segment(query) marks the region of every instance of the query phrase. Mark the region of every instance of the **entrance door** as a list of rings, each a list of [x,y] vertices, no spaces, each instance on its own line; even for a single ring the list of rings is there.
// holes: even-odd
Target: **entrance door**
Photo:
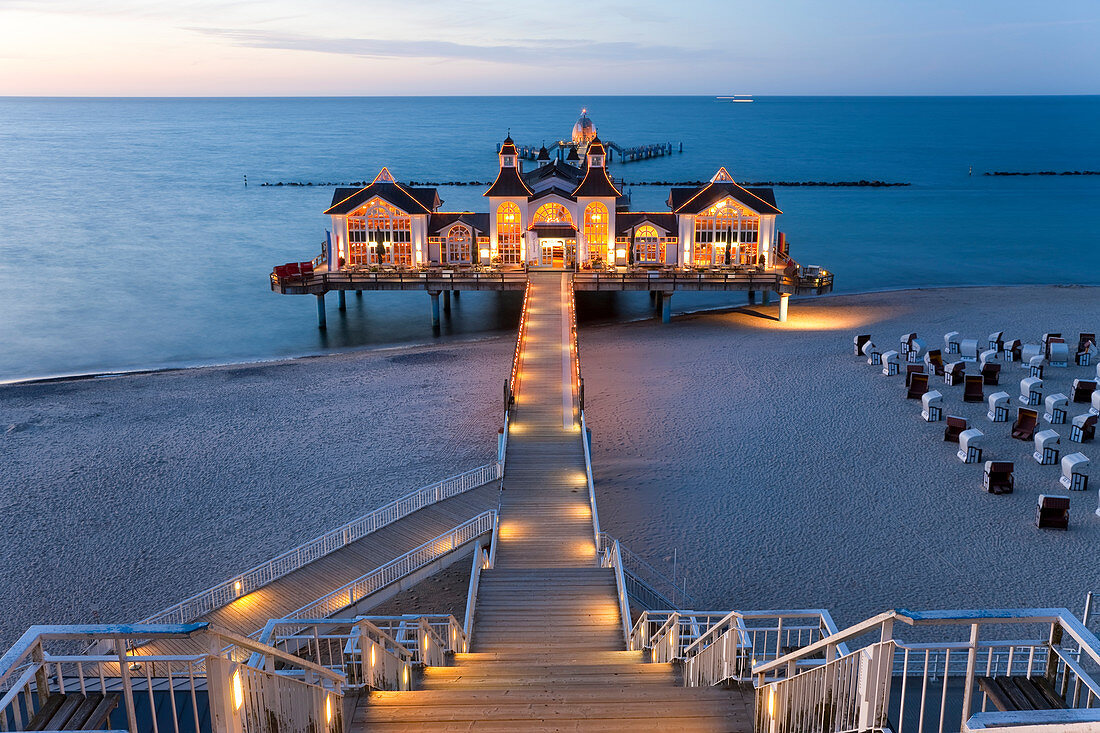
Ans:
[[[565,250],[564,241],[560,239],[541,239],[540,242],[542,254],[541,260],[541,264],[545,266],[560,267],[565,267]]]

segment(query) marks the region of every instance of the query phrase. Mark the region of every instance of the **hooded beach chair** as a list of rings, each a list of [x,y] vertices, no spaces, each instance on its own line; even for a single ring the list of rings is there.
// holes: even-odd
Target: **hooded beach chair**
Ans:
[[[1067,367],[1069,363],[1070,358],[1068,346],[1063,339],[1052,339],[1048,346],[1048,353],[1047,357],[1051,366],[1056,367]]]
[[[950,363],[945,366],[944,375],[945,384],[949,386],[954,386],[962,383],[965,375],[965,363],[960,361]]]
[[[1003,354],[1006,362],[1020,361],[1022,357],[1022,342],[1018,339],[1013,339],[1004,343]]]
[[[1028,442],[1032,441],[1038,421],[1038,411],[1026,408],[1018,408],[1017,417],[1012,425],[1010,434],[1012,438]]]
[[[1020,383],[1020,402],[1028,406],[1037,406],[1041,404],[1043,384],[1042,379],[1032,376],[1023,379]]]
[[[1019,360],[1023,368],[1027,369],[1033,357],[1044,355],[1044,347],[1038,344],[1024,344],[1020,350]]]
[[[1033,455],[1034,460],[1041,465],[1053,465],[1058,463],[1060,448],[1060,436],[1056,431],[1048,429],[1036,432],[1033,439],[1035,449]]]
[[[1087,491],[1090,460],[1084,454],[1077,452],[1063,457],[1061,463],[1062,475],[1060,479],[1061,485],[1071,491]]]
[[[1042,335],[1041,343],[1042,353],[1049,359],[1049,345],[1053,339],[1061,339],[1062,335],[1061,333],[1046,333]]]
[[[957,453],[958,460],[968,464],[981,462],[985,436],[980,430],[972,428],[962,431],[959,437],[959,450]]]
[[[979,351],[978,339],[963,339],[960,345],[960,356],[963,361],[974,362],[978,361]]]
[[[1045,402],[1044,420],[1048,423],[1054,425],[1061,424],[1065,424],[1067,415],[1069,402],[1067,396],[1061,393],[1056,393],[1046,397]]]
[[[1044,356],[1037,354],[1028,359],[1028,364],[1029,376],[1042,379],[1044,374]]]
[[[928,390],[928,376],[922,372],[910,374],[911,380],[907,394],[907,399],[920,399]]]
[[[932,390],[924,393],[921,398],[922,404],[922,417],[925,421],[932,422],[940,421],[942,418],[943,396],[938,390]]]
[[[1010,395],[1006,392],[1001,391],[990,395],[988,399],[989,410],[987,414],[988,419],[993,422],[1006,422],[1008,418],[1010,399]]]
[[[986,461],[985,465],[983,485],[987,492],[997,494],[1013,493],[1014,488],[1014,466],[1013,462],[993,461]]]
[[[1097,422],[1100,417],[1093,414],[1082,414],[1073,418],[1071,427],[1070,440],[1073,442],[1082,443],[1094,440]]]
[[[1036,512],[1036,526],[1039,528],[1068,529],[1069,510],[1070,500],[1068,496],[1062,496],[1039,494]]]
[[[871,336],[868,334],[860,334],[862,335],[857,335],[853,338],[854,348],[854,352],[856,356],[864,355],[863,348],[864,344],[870,342]]]
[[[946,425],[944,433],[944,441],[958,443],[960,434],[969,428],[966,418],[957,416],[948,416],[946,419]]]
[[[918,374],[924,374],[925,372],[924,366],[920,364],[906,364],[906,387],[910,386],[913,375]]]
[[[881,354],[882,368],[882,374],[888,376],[893,376],[898,374],[900,370],[900,361],[898,351],[891,350]]]
[[[1096,390],[1098,385],[1097,381],[1089,380],[1075,379],[1073,383],[1073,403],[1078,404],[1088,404],[1091,398],[1092,392]]]
[[[950,355],[960,353],[960,348],[961,338],[957,330],[944,334],[944,341],[946,353]]]
[[[994,361],[989,361],[982,365],[981,370],[981,376],[985,385],[996,386],[999,384],[999,374],[1001,369],[1001,365]]]
[[[943,376],[944,372],[944,365],[942,360],[941,351],[937,349],[927,351],[924,358],[927,369],[927,373],[939,376]]]
[[[963,398],[964,402],[973,402],[982,403],[985,399],[983,389],[983,377],[980,375],[965,376],[964,391]]]
[[[994,332],[989,335],[987,344],[989,349],[999,353],[1004,349],[1003,331],[997,331],[999,332]]]

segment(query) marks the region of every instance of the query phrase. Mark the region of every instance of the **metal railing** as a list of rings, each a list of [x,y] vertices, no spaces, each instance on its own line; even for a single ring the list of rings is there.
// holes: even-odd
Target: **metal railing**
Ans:
[[[422,508],[501,478],[503,472],[501,463],[497,462],[482,466],[419,489],[328,532],[316,537],[261,564],[143,619],[141,624],[168,623],[187,623],[229,603],[356,541]]]
[[[618,540],[613,540],[608,546],[598,553],[598,557],[601,567],[610,568],[615,571],[616,587],[624,642],[629,648],[632,625],[628,594],[626,588],[619,544]]]
[[[132,733],[203,733],[208,730],[256,733],[273,729],[337,733],[341,728],[340,714],[345,676],[278,649],[204,624],[32,626],[0,660],[0,721],[4,730],[14,731],[90,724],[99,729],[116,729],[123,726]],[[206,653],[187,655],[160,654],[137,646],[145,640],[193,639],[203,642]],[[58,709],[75,716],[84,710],[82,721],[60,716]],[[204,722],[204,706],[208,706],[210,722]],[[251,657],[259,660],[256,666],[244,662]]]
[[[316,272],[310,276],[294,275],[280,277],[271,271],[270,278],[273,290],[288,287],[328,287],[344,284],[376,284],[425,285],[429,282],[446,290],[455,285],[490,283],[495,285],[518,284],[527,280],[527,274],[524,270],[506,271],[483,271],[471,269],[459,269],[452,272],[442,268],[370,271],[344,268],[333,272]]]
[[[698,606],[697,602],[680,586],[620,542],[619,547],[627,593],[637,606],[643,610],[676,609]],[[600,549],[606,548],[617,540],[605,532],[600,532]]]
[[[472,564],[464,617],[463,636],[464,641],[462,651],[468,651],[472,639],[474,622],[476,617],[476,601],[479,587],[481,570],[492,568],[495,562],[495,556],[499,538],[499,521],[495,521],[489,545],[480,544],[474,553]],[[499,515],[495,518],[499,520]]]
[[[488,510],[360,577],[285,616],[286,619],[303,618],[322,618],[331,616],[353,606],[372,594],[439,559],[480,536],[492,532],[496,524],[496,511]]]
[[[684,683],[688,686],[708,686],[730,681],[747,682],[753,679],[753,666],[763,661],[774,659],[836,633],[836,627],[828,611],[820,609],[725,611],[668,610],[643,612],[631,631],[629,648],[650,650],[653,661],[682,662],[684,666]],[[847,649],[842,643],[840,647],[846,653]]]
[[[530,281],[528,281],[525,289],[511,371],[505,387],[505,411],[509,412],[514,409],[515,399],[518,394],[521,381],[521,371],[520,366],[527,329],[527,315],[531,286]]]
[[[830,723],[829,711],[855,709],[876,711],[882,698],[888,701],[885,718],[894,733],[935,731],[940,732],[983,727],[989,720],[1041,730],[1046,724],[1060,730],[1044,716],[1050,711],[1023,709],[1032,704],[1029,695],[1055,695],[1057,705],[1091,712],[1076,715],[1100,723],[1100,641],[1066,609],[998,609],[992,610],[915,612],[899,610],[881,614],[793,652],[754,666],[758,691],[766,690],[769,701],[762,713],[758,704],[757,733],[813,733],[848,730]],[[870,639],[863,664],[885,665],[886,674],[865,677],[863,682],[840,690],[821,687],[819,670],[847,657],[839,644]],[[1005,693],[1020,708],[993,712],[989,706],[1005,705],[1002,697],[990,698],[995,685],[1008,684],[1016,689]],[[917,638],[906,642],[895,636],[899,623],[910,627]],[[860,723],[873,729],[881,720],[864,715]]]

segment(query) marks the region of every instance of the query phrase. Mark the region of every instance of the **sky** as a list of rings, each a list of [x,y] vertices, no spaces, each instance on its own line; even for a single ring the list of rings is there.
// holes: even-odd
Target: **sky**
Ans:
[[[538,0],[176,0],[170,3],[133,0],[0,0],[0,96],[242,96],[672,94],[840,95],[1100,94],[1100,0],[763,0]]]

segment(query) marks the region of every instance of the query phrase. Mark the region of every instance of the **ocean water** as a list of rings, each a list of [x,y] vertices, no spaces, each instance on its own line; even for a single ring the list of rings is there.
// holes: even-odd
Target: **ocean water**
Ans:
[[[368,179],[384,164],[401,180],[492,180],[496,166],[495,145],[509,131],[522,144],[567,137],[581,106],[587,106],[603,137],[627,145],[667,141],[683,142],[683,154],[612,167],[626,181],[704,179],[724,164],[739,181],[876,179],[912,183],[900,188],[777,188],[781,229],[787,232],[795,259],[835,271],[837,292],[937,285],[1048,283],[1100,284],[1100,176],[988,177],[984,171],[1100,170],[1100,97],[862,98],[758,98],[754,104],[727,104],[705,97],[162,99],[0,99],[0,380],[144,368],[260,360],[343,349],[475,337],[513,328],[519,314],[516,295],[471,292],[461,296],[438,332],[432,330],[427,295],[379,293],[350,299],[344,316],[330,295],[328,331],[317,331],[314,299],[271,294],[267,277],[273,264],[310,258],[320,249],[330,188],[261,188],[263,181],[350,181]],[[649,313],[644,293],[582,298],[581,319],[636,318]],[[441,187],[444,209],[484,207],[477,187]],[[739,303],[742,295],[677,294],[677,310]],[[663,209],[667,188],[635,186],[634,208]]]

